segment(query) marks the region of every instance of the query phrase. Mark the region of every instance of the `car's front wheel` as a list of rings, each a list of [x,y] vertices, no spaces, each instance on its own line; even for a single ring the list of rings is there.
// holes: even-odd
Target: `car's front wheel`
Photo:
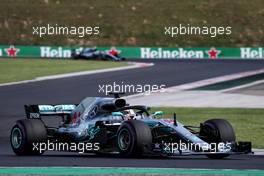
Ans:
[[[11,146],[15,154],[20,155],[39,155],[43,153],[36,148],[34,148],[33,144],[37,145],[37,143],[39,143],[46,142],[47,138],[47,132],[45,127],[42,121],[38,119],[25,119],[23,120],[18,120],[11,130],[10,140]]]
[[[216,144],[215,146],[220,143],[234,142],[236,139],[234,130],[232,126],[227,120],[223,119],[210,119],[212,120],[208,120],[203,123],[200,130],[200,136],[203,136],[208,143],[212,144],[212,143]],[[225,158],[226,157],[230,155],[228,154],[217,154],[211,153],[213,154],[207,155],[208,158],[217,159]]]
[[[140,156],[145,152],[146,152],[150,149],[152,142],[152,136],[151,131],[148,125],[145,123],[139,120],[130,120],[123,123],[118,130],[117,135],[117,147],[121,155],[121,156],[130,157],[136,157]]]

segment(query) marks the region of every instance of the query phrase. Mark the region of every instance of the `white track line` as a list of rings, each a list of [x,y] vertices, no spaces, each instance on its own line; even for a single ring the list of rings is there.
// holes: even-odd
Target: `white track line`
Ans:
[[[264,149],[254,149],[253,147],[252,151],[254,152],[254,155],[264,155]]]
[[[151,92],[150,94],[157,94],[165,92],[165,93],[176,92],[183,90],[188,90],[200,87],[227,81],[231,81],[232,80],[241,78],[258,74],[264,73],[264,69],[260,69],[258,70],[250,71],[237,73],[229,75],[221,76],[213,78],[203,80],[190,83],[183,84],[178,86],[169,87],[164,89],[161,91],[159,90],[155,92]],[[238,89],[255,85],[264,82],[264,80],[262,80],[253,83],[236,87],[234,87],[234,90],[237,89]],[[138,93],[136,94],[125,96],[131,98],[145,96],[147,95],[144,93]],[[224,92],[229,91],[229,89],[226,89],[222,91],[215,91],[218,92]],[[233,90],[231,87],[230,90],[232,90]]]
[[[264,80],[258,80],[260,81],[256,81],[251,83],[238,86],[226,89],[218,91],[221,92],[227,92],[236,90],[245,88],[253,86],[264,83]]]
[[[221,76],[213,78],[203,80],[190,83],[184,84],[177,86],[175,86],[168,89],[172,90],[174,89],[181,90],[185,90],[192,89],[205,86],[222,82],[229,81],[236,79],[237,79],[254,75],[264,73],[264,69],[258,69],[260,70],[249,71],[237,73],[229,75]]]
[[[238,108],[264,108],[264,103],[261,96],[233,94],[227,94],[223,92],[217,91],[209,91],[189,90],[187,89],[191,89],[206,85],[213,84],[224,81],[228,81],[240,78],[257,74],[264,73],[264,69],[254,71],[250,71],[229,75],[218,77],[186,84],[181,85],[172,87],[169,87],[165,89],[154,92],[152,92],[148,95],[142,93],[131,95],[126,97],[130,103],[145,104],[152,106],[163,106],[186,107],[222,107],[231,108],[229,107]]]
[[[114,68],[101,69],[97,70],[85,71],[77,72],[62,74],[53,75],[40,77],[34,78],[36,79],[20,81],[16,82],[6,83],[0,84],[0,88],[2,86],[6,86],[13,85],[29,83],[34,82],[43,81],[48,80],[65,78],[77,76],[89,75],[93,74],[102,73],[108,72],[125,70],[139,68],[149,67],[154,65],[154,63],[146,63],[132,62],[128,62],[129,66],[120,67]]]

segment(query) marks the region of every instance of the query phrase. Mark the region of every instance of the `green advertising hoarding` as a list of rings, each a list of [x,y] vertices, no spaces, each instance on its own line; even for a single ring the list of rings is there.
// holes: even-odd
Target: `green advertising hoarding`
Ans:
[[[230,48],[217,48],[213,47],[209,48],[172,48],[150,47],[116,47],[116,48],[124,58],[147,59],[147,58],[164,59],[183,59],[188,58],[213,59],[264,59],[264,48],[260,47],[252,47]],[[84,47],[74,47],[52,46],[38,46],[4,45],[0,45],[0,57],[9,58],[7,57],[14,58],[14,57],[21,58],[70,58],[73,49],[78,49],[80,50]],[[111,47],[98,47],[99,50],[107,52],[109,51]]]

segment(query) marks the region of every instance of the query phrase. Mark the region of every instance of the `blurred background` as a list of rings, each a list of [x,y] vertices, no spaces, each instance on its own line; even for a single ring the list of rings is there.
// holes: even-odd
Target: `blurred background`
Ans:
[[[150,46],[173,47],[212,47],[210,46],[222,47],[261,46],[264,41],[263,35],[264,23],[264,0],[241,0],[237,1],[221,0],[204,0],[200,1],[194,0],[188,0],[184,1],[178,0],[135,0],[131,1],[123,0],[110,0],[112,1],[103,0],[98,1],[88,0],[1,0],[0,11],[0,44],[29,45],[66,45],[70,46],[75,45],[98,46]],[[45,26],[48,24],[66,26],[100,26],[100,36],[89,36],[82,38],[75,36],[60,35],[56,36],[46,36],[41,38],[36,35],[32,35],[33,31],[32,26]],[[186,25],[189,24],[195,26],[232,26],[232,35],[224,35],[213,38],[209,36],[199,35],[185,35],[173,38],[164,35],[164,26],[177,26],[181,23]]]

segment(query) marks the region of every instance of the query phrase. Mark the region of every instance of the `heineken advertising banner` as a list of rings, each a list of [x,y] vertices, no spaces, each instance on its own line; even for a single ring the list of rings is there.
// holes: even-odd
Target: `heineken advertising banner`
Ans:
[[[182,59],[189,58],[212,59],[264,59],[264,48],[260,47],[256,48],[249,47],[233,48],[217,48],[213,47],[209,48],[172,48],[150,47],[116,47],[122,57],[128,58],[143,59],[151,58],[162,59]],[[0,45],[0,57],[11,58],[17,57],[18,58],[70,58],[73,49],[77,49],[82,50],[82,47],[73,47],[51,46],[28,46]],[[110,47],[98,47],[99,50],[107,52],[110,50]]]

